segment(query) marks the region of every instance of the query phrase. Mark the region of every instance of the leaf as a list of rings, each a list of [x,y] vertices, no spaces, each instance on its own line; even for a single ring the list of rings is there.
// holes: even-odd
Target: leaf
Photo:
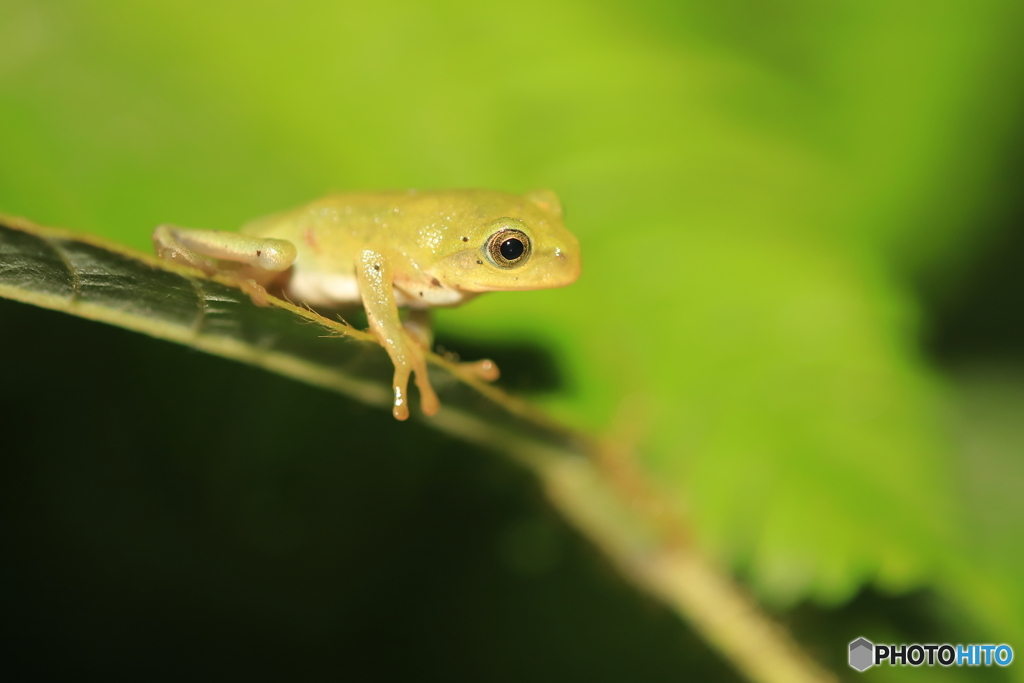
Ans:
[[[952,564],[944,589],[959,597],[978,621],[987,625],[992,642],[1019,642],[1024,635],[1024,590],[1019,579],[1024,573],[1024,548],[1019,541],[1024,533],[1024,500],[1019,492],[1024,476],[1024,373],[1017,367],[986,362],[961,369],[955,376],[956,393],[952,408],[958,439],[962,446],[956,464],[960,484],[958,492],[965,502],[965,528],[957,543],[964,551]]]
[[[272,298],[270,308],[255,307],[247,295],[221,281],[100,240],[33,225],[23,219],[0,219],[0,296],[124,327],[254,365],[385,408],[390,406],[391,361],[370,335],[329,320],[313,312]],[[426,422],[448,433],[505,453],[533,471],[563,515],[596,543],[626,576],[692,620],[706,638],[756,681],[826,681],[830,679],[764,618],[740,591],[690,550],[676,543],[682,527],[668,527],[664,509],[636,511],[637,478],[621,478],[621,463],[607,468],[607,449],[588,437],[556,424],[526,404],[458,372],[458,367],[431,353],[431,376],[444,407]],[[655,493],[641,490],[648,504],[658,509]]]

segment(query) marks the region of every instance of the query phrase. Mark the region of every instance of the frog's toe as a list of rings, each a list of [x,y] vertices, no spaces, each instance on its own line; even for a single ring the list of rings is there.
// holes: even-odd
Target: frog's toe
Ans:
[[[268,295],[266,289],[255,281],[250,279],[237,281],[239,288],[249,296],[253,304],[259,307],[268,307],[270,304],[268,300]]]
[[[409,371],[404,369],[400,369],[396,367],[393,382],[394,401],[392,411],[394,418],[400,421],[403,421],[409,418],[408,397],[408,387]]]
[[[497,365],[492,360],[484,359],[479,361],[459,363],[459,367],[467,371],[474,376],[484,381],[492,382],[496,380],[500,377],[500,371]]]
[[[428,416],[434,416],[438,411],[440,407],[440,402],[429,381],[424,378],[424,382],[417,381],[417,385],[420,389],[421,401],[421,408],[424,414]]]
[[[420,399],[421,409],[426,416],[433,416],[438,412],[440,405],[439,400],[430,382],[425,360],[421,357],[416,364],[415,371],[415,380],[420,392]]]

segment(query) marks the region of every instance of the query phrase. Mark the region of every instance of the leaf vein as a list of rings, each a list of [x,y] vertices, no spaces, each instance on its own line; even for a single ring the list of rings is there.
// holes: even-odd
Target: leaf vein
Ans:
[[[56,239],[46,235],[37,235],[58,257],[66,269],[71,279],[72,290],[72,294],[69,301],[69,305],[73,305],[81,299],[82,293],[81,287],[82,283],[77,267],[73,263],[64,249]]]

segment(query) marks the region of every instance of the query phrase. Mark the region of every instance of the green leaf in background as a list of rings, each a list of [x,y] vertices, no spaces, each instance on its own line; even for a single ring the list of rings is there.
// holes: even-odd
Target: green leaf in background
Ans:
[[[1017,46],[1023,13],[1010,0],[828,3],[801,0],[701,3],[427,3],[129,2],[44,4],[3,0],[0,27],[0,210],[96,233],[142,248],[158,222],[223,229],[337,189],[482,186],[517,191],[545,185],[559,192],[584,250],[584,277],[568,290],[491,295],[440,316],[441,331],[494,344],[517,338],[545,344],[565,367],[569,388],[546,399],[548,408],[576,425],[601,433],[619,418],[647,425],[637,438],[644,468],[687,514],[702,545],[745,575],[768,602],[786,606],[808,598],[833,606],[870,583],[891,591],[934,585],[1001,640],[1024,637],[1024,603],[1009,591],[1002,606],[960,587],[970,581],[1002,595],[1011,569],[969,560],[963,540],[979,521],[967,513],[979,497],[961,495],[959,447],[944,412],[949,390],[918,348],[922,313],[912,281],[943,274],[985,242],[979,226],[1024,87]]]
[[[1024,546],[1018,541],[1024,534],[1024,499],[1020,494],[1024,473],[1024,421],[1024,373],[1019,366],[1009,368],[988,362],[960,369],[955,378],[957,396],[952,412],[955,417],[960,455],[955,469],[959,480],[958,492],[966,500],[964,532],[956,546],[958,552],[953,562],[955,569],[949,577],[948,592],[961,598],[965,604],[974,605],[997,633],[1019,633],[1024,605],[1024,590],[1019,579],[1024,573]]]

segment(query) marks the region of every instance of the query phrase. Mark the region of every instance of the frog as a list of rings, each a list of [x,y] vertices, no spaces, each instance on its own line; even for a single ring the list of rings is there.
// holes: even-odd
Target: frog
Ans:
[[[564,225],[562,204],[553,190],[541,189],[519,194],[483,189],[462,190],[406,190],[336,193],[288,210],[248,222],[237,231],[185,228],[169,224],[158,225],[151,236],[159,258],[199,269],[207,274],[227,277],[261,307],[269,304],[269,291],[318,311],[363,305],[370,331],[387,352],[394,367],[392,414],[398,421],[409,418],[408,382],[412,375],[419,391],[421,412],[434,416],[441,406],[427,374],[426,355],[432,344],[430,309],[459,306],[486,292],[535,290],[568,286],[581,276],[580,241]],[[466,365],[481,379],[496,380],[499,369],[489,360]]]

